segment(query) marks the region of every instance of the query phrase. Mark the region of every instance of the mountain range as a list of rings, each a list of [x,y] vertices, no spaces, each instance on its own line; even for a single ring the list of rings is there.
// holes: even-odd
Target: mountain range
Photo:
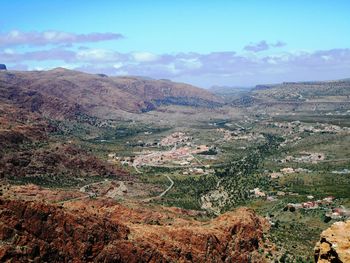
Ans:
[[[46,116],[60,119],[65,118],[72,118],[79,114],[85,114],[103,119],[120,117],[125,112],[140,113],[156,109],[160,105],[167,105],[172,104],[205,107],[216,107],[222,105],[222,100],[218,97],[207,91],[187,84],[174,82],[167,80],[154,80],[137,77],[111,77],[101,74],[90,74],[69,70],[62,68],[57,68],[49,71],[31,71],[27,72],[5,71],[0,72],[0,91],[2,99],[6,99],[26,107],[35,112],[40,112]]]

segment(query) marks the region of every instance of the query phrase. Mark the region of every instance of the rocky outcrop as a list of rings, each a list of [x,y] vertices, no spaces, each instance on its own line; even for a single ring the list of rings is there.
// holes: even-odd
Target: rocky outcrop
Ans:
[[[331,227],[326,230],[322,232],[320,239],[315,248],[315,262],[324,263],[328,262],[337,263],[341,263],[350,262],[350,219],[346,222],[338,222],[334,223]]]
[[[100,252],[113,247],[113,260],[126,262],[128,256],[132,255],[136,258],[141,258],[143,252],[134,248],[134,245],[128,242],[129,229],[122,224],[118,224],[106,219],[102,219],[92,215],[88,216],[71,214],[56,206],[46,205],[42,203],[19,201],[12,201],[0,199],[0,262],[90,262],[97,258],[101,262],[112,262],[112,260],[106,260],[107,255]]]
[[[225,214],[211,221],[203,222],[188,218],[189,213],[169,209],[165,211],[155,211],[145,207],[135,208],[127,208],[109,199],[77,201],[60,206],[44,204],[37,201],[27,201],[0,199],[0,262],[7,262],[163,262],[265,262],[266,250],[269,242],[263,237],[267,226],[265,220],[260,218],[251,210],[243,209]]]

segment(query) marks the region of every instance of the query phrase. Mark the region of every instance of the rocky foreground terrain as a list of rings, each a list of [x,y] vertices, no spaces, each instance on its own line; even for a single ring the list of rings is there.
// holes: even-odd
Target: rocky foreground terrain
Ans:
[[[350,220],[345,222],[337,222],[333,224],[330,228],[322,232],[320,240],[315,248],[315,261],[320,263],[333,262],[350,262]]]
[[[55,200],[69,197],[68,193],[40,189],[34,192],[29,188],[24,187],[19,192],[18,187],[8,186],[4,193],[5,198],[0,198],[0,262],[8,262],[118,262],[265,262],[265,256],[274,248],[265,236],[269,227],[267,221],[259,217],[251,210],[243,208],[222,215],[212,220],[198,220],[200,216],[197,211],[184,210],[177,208],[163,208],[159,207],[150,209],[137,204],[126,206],[122,205],[111,199],[89,199],[58,202],[52,205],[46,202],[55,195]],[[17,188],[15,196],[13,188]],[[44,191],[45,195],[39,193]]]

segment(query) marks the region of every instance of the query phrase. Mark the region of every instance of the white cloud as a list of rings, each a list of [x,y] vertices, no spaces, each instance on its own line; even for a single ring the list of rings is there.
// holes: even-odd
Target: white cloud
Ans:
[[[202,63],[196,58],[191,58],[193,59],[179,59],[179,60],[183,65],[185,68],[190,69],[198,69],[202,67]]]
[[[15,54],[15,51],[13,49],[7,48],[4,50],[4,54],[11,55]]]
[[[88,43],[104,41],[113,40],[117,40],[123,38],[123,35],[116,33],[99,33],[79,34],[53,30],[49,31],[37,32],[39,31],[24,32],[17,30],[13,30],[6,33],[0,33],[0,46],[5,46],[9,47],[21,45],[32,46],[43,46],[51,44],[52,45],[61,45],[77,43]]]
[[[123,67],[123,63],[120,62],[118,63],[113,64],[113,68],[117,69],[121,69],[119,68]]]
[[[88,50],[78,51],[77,56],[76,54],[77,59],[86,60],[94,59],[99,60],[103,60],[108,58],[108,51],[100,49],[92,49]]]
[[[116,61],[120,59],[119,56],[119,54],[113,51],[102,49],[88,49],[84,50],[79,50],[76,54],[76,59],[82,61],[101,61],[105,62],[112,61]]]
[[[156,55],[152,53],[148,52],[133,52],[132,55],[135,61],[138,62],[153,62],[157,60],[158,60],[159,57]]]

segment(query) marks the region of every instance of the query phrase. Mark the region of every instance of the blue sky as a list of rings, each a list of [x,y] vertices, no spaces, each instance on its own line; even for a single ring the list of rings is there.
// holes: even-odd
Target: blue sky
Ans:
[[[268,0],[204,1],[206,0],[140,1],[30,1],[6,0],[1,2],[0,33],[0,63],[6,63],[11,69],[48,69],[59,66],[95,73],[101,72],[113,75],[145,75],[156,78],[166,78],[187,82],[204,87],[215,85],[244,86],[285,81],[344,78],[350,76],[350,1],[318,0],[311,1],[291,0],[278,1]]]

